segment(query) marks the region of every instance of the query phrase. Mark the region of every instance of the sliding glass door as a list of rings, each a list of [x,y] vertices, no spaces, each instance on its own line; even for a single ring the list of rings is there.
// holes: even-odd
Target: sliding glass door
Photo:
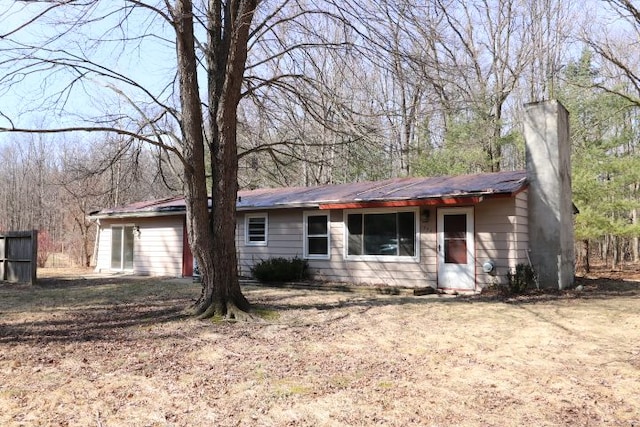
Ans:
[[[112,226],[111,262],[111,269],[116,270],[133,270],[134,237],[133,226]]]

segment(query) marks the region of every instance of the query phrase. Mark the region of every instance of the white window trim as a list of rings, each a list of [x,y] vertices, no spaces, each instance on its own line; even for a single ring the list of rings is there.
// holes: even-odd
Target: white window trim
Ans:
[[[265,211],[265,213],[255,213],[245,214],[244,226],[245,242],[246,246],[268,246],[268,236],[269,232],[268,221],[268,215]],[[265,222],[265,233],[263,241],[249,241],[249,220],[252,218],[264,218]]]
[[[399,262],[414,263],[420,261],[420,210],[417,206],[416,208],[382,208],[360,209],[345,209],[343,212],[343,258],[347,261],[364,261],[387,262]],[[414,212],[414,226],[415,234],[414,238],[415,252],[415,256],[398,256],[376,255],[348,255],[348,214],[364,214],[389,213],[399,213],[401,212]]]
[[[305,259],[318,260],[329,260],[331,255],[331,247],[330,214],[327,212],[311,211],[303,212],[303,253]],[[316,234],[308,235],[308,216],[325,216],[327,223],[327,231],[326,235],[320,234]],[[308,237],[327,237],[327,255],[311,254],[308,253]]]

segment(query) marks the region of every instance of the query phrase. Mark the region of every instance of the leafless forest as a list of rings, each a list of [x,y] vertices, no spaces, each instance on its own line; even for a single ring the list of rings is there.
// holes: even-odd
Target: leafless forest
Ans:
[[[575,224],[582,266],[588,265],[587,253],[611,263],[638,262],[640,163],[637,151],[640,143],[640,13],[635,2],[625,0],[575,1],[553,0],[476,0],[286,1],[264,0],[256,7],[247,45],[247,58],[238,110],[237,136],[240,188],[326,184],[404,176],[436,175],[522,168],[524,159],[519,114],[522,104],[558,97],[571,112],[574,198],[580,212]],[[167,35],[164,8],[173,2],[133,1],[117,3],[93,1],[17,3],[0,15],[0,230],[39,229],[41,252],[53,263],[87,265],[91,262],[95,226],[85,218],[91,210],[183,193],[185,148],[176,123],[181,123],[175,41]],[[202,29],[196,29],[198,62],[212,68]],[[206,2],[195,2],[194,15],[204,17]]]

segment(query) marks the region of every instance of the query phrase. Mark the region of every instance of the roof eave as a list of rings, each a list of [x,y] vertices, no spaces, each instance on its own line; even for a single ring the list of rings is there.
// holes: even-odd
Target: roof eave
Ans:
[[[502,192],[491,192],[475,194],[445,195],[428,197],[429,198],[415,199],[377,200],[359,201],[341,202],[321,203],[319,208],[324,210],[335,209],[357,209],[374,208],[397,207],[439,206],[449,206],[478,204],[487,199],[498,198],[510,198],[525,190],[526,185],[514,191]]]
[[[489,191],[469,193],[435,195],[421,198],[391,199],[338,201],[325,201],[282,203],[258,205],[243,205],[237,206],[236,211],[241,212],[266,210],[299,209],[320,209],[324,210],[335,209],[351,209],[422,206],[448,206],[476,204],[488,198],[507,198],[515,196],[528,188],[528,183],[525,179],[521,179],[517,188],[505,191]],[[181,215],[185,214],[186,208],[182,206],[155,210],[108,212],[98,212],[88,215],[88,219],[113,219],[146,218]]]
[[[297,208],[304,209],[317,209],[322,205],[319,203],[313,202],[315,203],[292,203],[286,204],[264,205],[256,205],[240,206],[235,209],[239,212],[248,211],[271,210],[289,209],[293,209]]]
[[[157,211],[135,212],[122,212],[100,213],[87,216],[90,220],[97,219],[115,219],[138,218],[147,218],[154,217],[173,216],[180,215],[185,213],[185,209],[177,209],[169,211]]]

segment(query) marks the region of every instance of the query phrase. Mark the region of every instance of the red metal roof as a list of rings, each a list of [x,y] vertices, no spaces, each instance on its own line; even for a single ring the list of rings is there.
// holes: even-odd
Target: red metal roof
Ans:
[[[298,206],[320,207],[324,205],[335,205],[361,203],[407,201],[485,196],[498,195],[511,195],[523,189],[526,185],[526,173],[522,171],[503,172],[454,176],[410,178],[398,178],[381,181],[307,187],[284,188],[244,191],[238,192],[239,200],[237,206],[239,210],[293,207]]]
[[[452,176],[409,178],[400,178],[378,181],[308,187],[293,187],[251,190],[245,190],[238,193],[237,210],[272,209],[298,207],[323,208],[343,208],[374,206],[391,206],[429,204],[476,203],[485,197],[513,195],[526,187],[526,173],[522,171],[507,171],[503,172]],[[161,215],[185,211],[184,198],[177,197],[153,201],[136,203],[119,208],[102,210],[91,215],[95,217],[150,215]]]
[[[99,211],[90,213],[90,216],[95,217],[103,217],[110,216],[114,217],[123,216],[129,216],[133,214],[152,216],[164,213],[179,212],[183,212],[185,209],[184,197],[171,197],[157,200],[137,202],[121,207],[103,209]]]

